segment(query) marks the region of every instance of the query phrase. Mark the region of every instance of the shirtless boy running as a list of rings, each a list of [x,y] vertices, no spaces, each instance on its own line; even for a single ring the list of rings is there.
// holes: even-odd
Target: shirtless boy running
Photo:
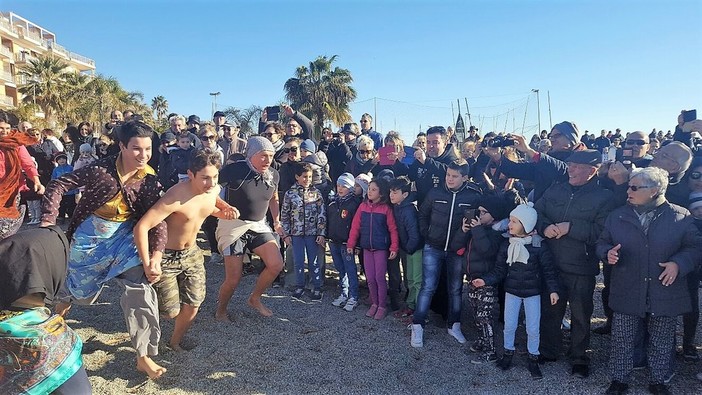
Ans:
[[[182,351],[181,341],[194,320],[199,307],[205,298],[206,288],[204,258],[196,242],[196,236],[204,220],[210,215],[226,219],[234,219],[239,214],[236,210],[217,197],[219,193],[218,177],[221,161],[219,153],[208,150],[194,150],[190,157],[188,172],[188,180],[181,182],[169,189],[159,201],[150,208],[134,227],[134,236],[137,250],[143,262],[149,262],[148,245],[148,231],[162,221],[166,221],[168,238],[161,263],[162,274],[160,280],[153,285],[158,296],[158,305],[161,316],[168,318],[175,318],[175,327],[168,346],[177,351]]]

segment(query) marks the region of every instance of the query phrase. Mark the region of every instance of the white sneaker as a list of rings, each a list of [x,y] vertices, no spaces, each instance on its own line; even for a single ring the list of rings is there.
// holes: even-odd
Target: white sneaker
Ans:
[[[343,308],[345,311],[350,312],[358,305],[358,303],[356,299],[352,297],[351,297],[349,298],[348,298]]]
[[[458,322],[457,322],[452,325],[452,327],[447,329],[448,334],[449,334],[453,337],[461,344],[467,343],[466,342],[466,340],[464,336],[461,331],[460,323]]]
[[[423,328],[421,324],[412,324],[411,335],[411,346],[415,348],[419,348],[423,347]]]
[[[223,263],[223,257],[221,254],[214,252],[216,253],[212,253],[209,260],[209,263],[217,264],[218,265],[222,265]]]
[[[332,305],[337,307],[341,307],[347,302],[348,298],[342,294],[340,294],[336,299],[332,301]]]

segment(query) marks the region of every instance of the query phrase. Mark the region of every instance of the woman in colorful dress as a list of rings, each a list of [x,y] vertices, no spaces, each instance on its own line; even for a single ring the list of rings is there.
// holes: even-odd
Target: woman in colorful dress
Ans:
[[[123,287],[124,291],[120,301],[129,334],[137,354],[137,369],[154,379],[159,377],[167,370],[154,362],[151,357],[157,355],[160,330],[156,294],[151,284],[158,280],[161,272],[160,262],[166,239],[166,223],[161,223],[149,232],[149,242],[152,259],[148,265],[143,265],[137,254],[132,231],[134,225],[159,198],[160,186],[155,172],[147,163],[151,157],[153,130],[141,121],[131,121],[120,126],[119,153],[94,162],[90,165],[51,181],[47,188],[42,208],[42,226],[47,226],[55,223],[61,198],[64,192],[84,186],[83,197],[78,204],[68,228],[67,235],[72,242],[68,265],[67,286],[73,302],[91,303],[96,300],[103,285],[114,277]]]

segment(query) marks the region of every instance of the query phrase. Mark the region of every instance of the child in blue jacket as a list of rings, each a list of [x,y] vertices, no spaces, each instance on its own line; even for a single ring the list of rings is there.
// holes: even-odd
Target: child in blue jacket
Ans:
[[[339,274],[340,294],[332,303],[335,307],[343,307],[345,311],[351,312],[357,306],[359,298],[358,275],[354,254],[348,254],[346,244],[349,237],[352,222],[355,214],[361,202],[361,198],[354,194],[354,179],[352,174],[344,173],[337,179],[337,194],[330,200],[327,210],[327,238],[333,263]]]
[[[390,182],[390,200],[393,205],[393,212],[397,226],[400,244],[400,258],[402,262],[408,291],[405,308],[396,313],[399,317],[408,317],[413,314],[422,279],[422,251],[424,242],[419,230],[418,217],[418,212],[415,195],[411,192],[411,182],[406,176],[400,176]]]

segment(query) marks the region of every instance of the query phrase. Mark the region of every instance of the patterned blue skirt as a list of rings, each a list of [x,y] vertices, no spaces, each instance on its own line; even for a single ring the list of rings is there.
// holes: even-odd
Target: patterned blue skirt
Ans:
[[[98,293],[106,282],[131,268],[142,264],[135,246],[133,234],[134,221],[116,222],[103,219],[92,214],[78,227],[73,236],[68,265],[67,285],[70,292],[75,298],[82,299],[92,298]]]

